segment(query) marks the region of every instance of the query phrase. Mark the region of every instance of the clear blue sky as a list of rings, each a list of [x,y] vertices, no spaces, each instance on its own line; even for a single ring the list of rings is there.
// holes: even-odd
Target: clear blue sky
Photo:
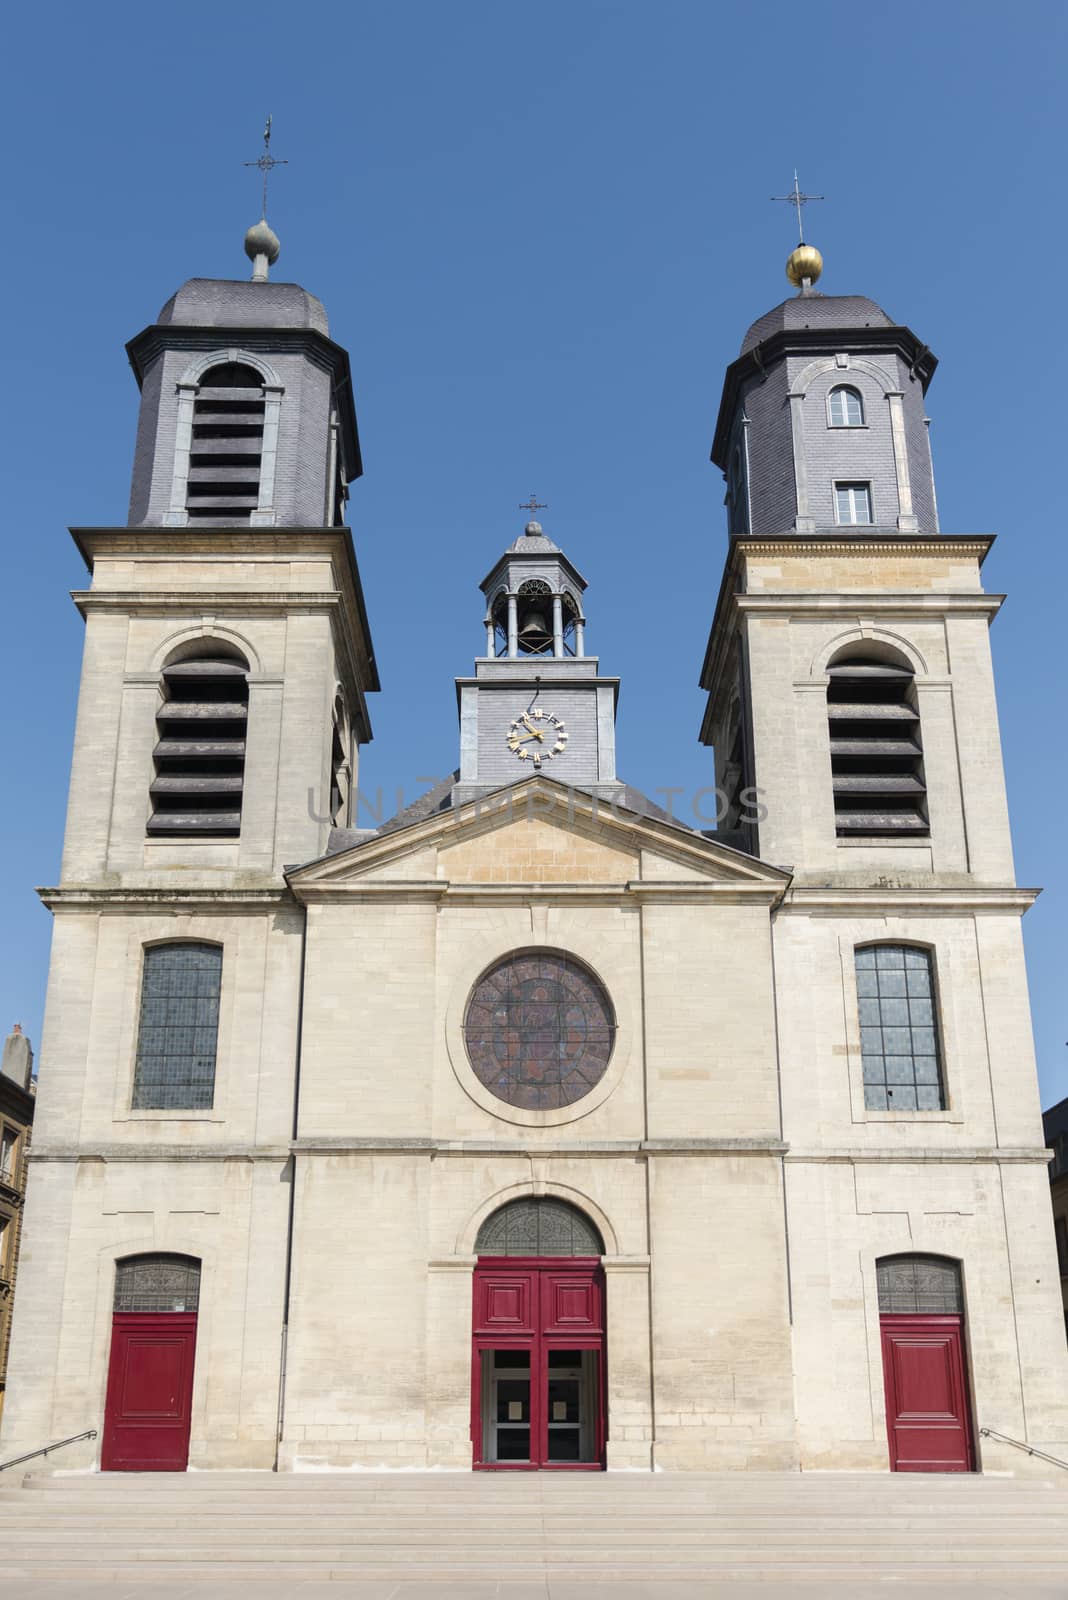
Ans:
[[[271,215],[284,247],[277,273],[320,294],[352,359],[366,472],[350,503],[382,676],[362,786],[415,794],[417,775],[452,770],[457,743],[453,681],[482,646],[478,581],[524,519],[516,504],[537,489],[546,527],[588,576],[589,645],[621,679],[621,771],[645,790],[710,783],[711,758],[695,739],[703,703],[696,682],[725,550],[722,479],[707,461],[723,372],[750,321],[783,298],[793,215],[767,198],[788,188],[795,163],[806,187],[829,197],[809,210],[809,233],[824,251],[826,292],[871,294],[941,357],[928,401],[943,529],[1000,534],[986,570],[987,587],[1010,595],[993,635],[1020,882],[1047,886],[1025,924],[1045,1103],[1066,1094],[1065,654],[1065,7],[1062,3],[905,0],[892,6],[611,0],[286,4],[271,0],[158,6],[103,3],[22,6],[8,18],[2,103],[5,207],[5,659],[7,715],[0,1021],[40,1033],[50,922],[32,887],[56,881],[83,627],[66,593],[85,579],[65,526],[125,520],[138,394],[122,348],[187,276],[245,276],[242,232],[258,215],[257,177],[240,163],[257,155],[264,112],[275,114],[275,152],[291,162],[276,175]]]

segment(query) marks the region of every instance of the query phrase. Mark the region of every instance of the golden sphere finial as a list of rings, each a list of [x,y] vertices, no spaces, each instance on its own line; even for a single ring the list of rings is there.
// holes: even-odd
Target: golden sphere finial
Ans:
[[[819,279],[823,268],[823,259],[819,250],[808,244],[802,243],[789,255],[785,269],[787,278],[796,287],[801,288],[807,279],[810,285]]]

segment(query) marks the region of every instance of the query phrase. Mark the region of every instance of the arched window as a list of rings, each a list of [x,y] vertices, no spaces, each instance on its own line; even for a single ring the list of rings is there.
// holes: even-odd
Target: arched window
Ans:
[[[839,836],[929,834],[920,729],[912,670],[875,655],[850,654],[833,663],[829,669],[828,714],[836,831]]]
[[[186,942],[148,947],[144,954],[140,1017],[132,1101],[134,1109],[210,1109],[213,1103],[222,961],[222,949],[215,945]]]
[[[495,964],[478,982],[469,1001],[464,1021],[465,1044],[472,1068],[479,1081],[505,1104],[529,1110],[556,1110],[582,1100],[604,1076],[612,1053],[616,1024],[608,995],[595,975],[583,964],[560,952],[542,950],[514,954]]]
[[[151,786],[152,813],[148,823],[149,835],[238,835],[241,824],[248,702],[247,663],[216,649],[212,654],[175,661],[163,669],[163,701],[157,712],[158,741],[154,753],[155,776]]]
[[[829,426],[834,427],[860,427],[864,425],[864,414],[862,397],[858,390],[849,386],[838,386],[831,389],[828,399]]]
[[[963,1296],[960,1266],[958,1262],[947,1258],[919,1254],[882,1257],[876,1264],[879,1309],[881,1313],[962,1315],[963,1311]]]
[[[196,1258],[175,1254],[151,1254],[124,1258],[117,1262],[114,1307],[116,1313],[188,1313],[198,1311],[201,1265]]]
[[[856,948],[855,962],[864,1083],[865,1105],[872,1109],[907,1110],[942,1110],[945,1105],[932,955],[926,950],[912,946],[877,944]]]
[[[247,522],[258,504],[266,403],[261,373],[243,363],[225,362],[208,369],[201,378],[194,401],[186,507],[191,521]]]
[[[476,1254],[497,1256],[601,1256],[605,1251],[600,1234],[590,1219],[572,1205],[552,1197],[529,1197],[506,1203],[481,1225],[476,1242]]]

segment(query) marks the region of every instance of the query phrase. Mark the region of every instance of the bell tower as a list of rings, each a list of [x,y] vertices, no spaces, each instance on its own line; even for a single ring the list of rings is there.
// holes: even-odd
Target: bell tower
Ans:
[[[992,537],[941,532],[928,434],[926,393],[937,363],[927,344],[866,296],[821,294],[815,287],[823,266],[818,250],[802,242],[787,262],[787,275],[799,292],[754,322],[726,374],[711,458],[724,474],[730,548],[701,678],[710,697],[700,737],[715,748],[725,837],[804,878],[912,881],[936,877],[1011,884],[1013,870],[988,631],[1002,598],[984,593],[980,571]]]
[[[344,519],[349,484],[362,470],[348,355],[331,338],[322,302],[298,284],[270,281],[280,242],[264,219],[245,236],[252,280],[191,279],[126,347],[142,395],[126,526],[72,530],[92,580],[75,598],[87,625],[63,871],[66,881],[197,873],[280,878],[283,865],[322,854],[332,826],[348,822],[359,745],[371,737],[365,696],[379,685],[353,543]]]
[[[461,766],[455,801],[459,804],[539,771],[563,783],[610,795],[618,788],[615,761],[615,712],[620,680],[600,676],[598,659],[585,654],[584,578],[536,520],[531,520],[484,578],[486,655],[476,660],[474,677],[457,679],[461,735]]]

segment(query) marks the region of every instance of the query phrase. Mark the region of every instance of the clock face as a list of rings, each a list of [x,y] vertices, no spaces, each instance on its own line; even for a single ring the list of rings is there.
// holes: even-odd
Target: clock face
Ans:
[[[563,721],[553,714],[540,709],[525,711],[510,724],[506,739],[509,750],[521,761],[528,761],[535,768],[563,753],[567,746],[568,736]]]

